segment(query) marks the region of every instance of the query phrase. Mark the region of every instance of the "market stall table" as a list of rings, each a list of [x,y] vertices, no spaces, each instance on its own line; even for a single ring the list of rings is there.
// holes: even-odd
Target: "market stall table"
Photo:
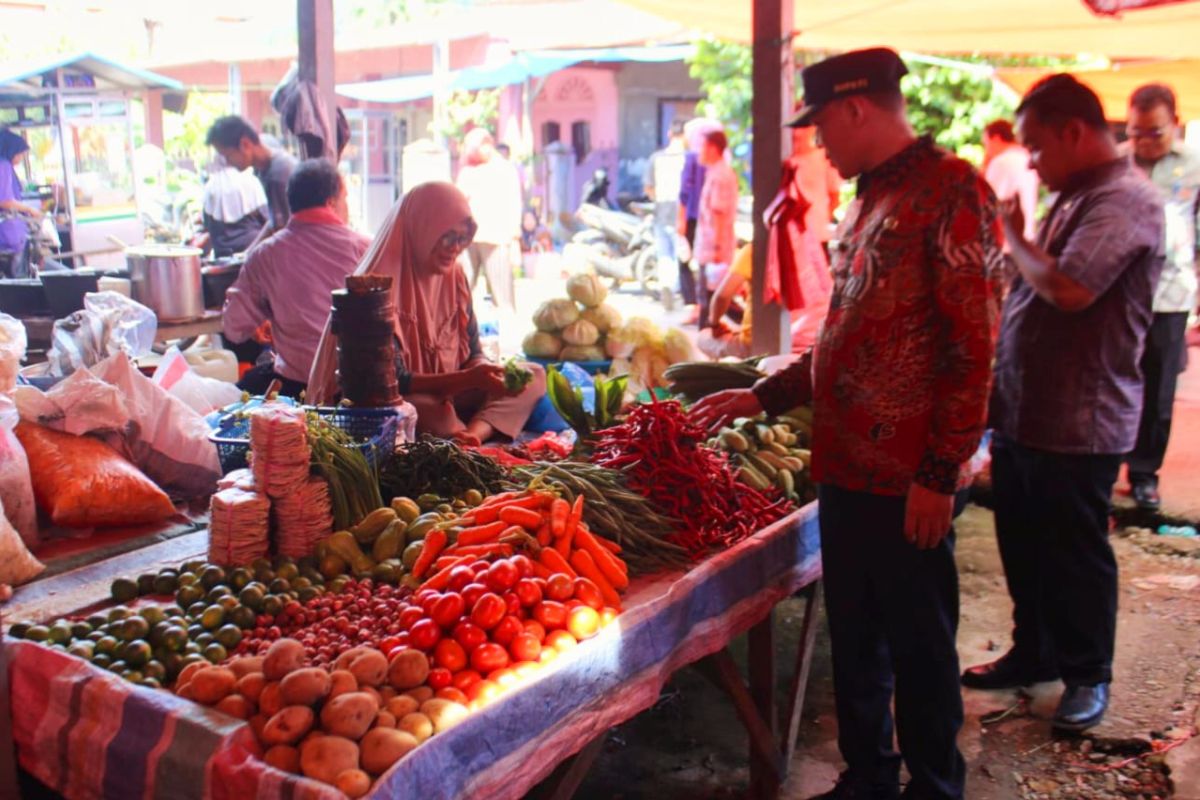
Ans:
[[[731,696],[751,738],[754,796],[773,796],[782,782],[796,735],[816,619],[816,587],[821,574],[816,506],[812,503],[685,573],[661,573],[634,581],[617,621],[553,664],[526,685],[428,741],[394,766],[373,790],[373,797],[468,798],[519,798],[579,752],[558,774],[553,796],[569,797],[598,751],[606,731],[652,706],[672,672],[697,661]],[[343,796],[331,787],[272,769],[250,755],[255,739],[246,724],[161,691],[135,686],[86,662],[34,643],[5,639],[11,674],[14,737],[22,767],[65,797],[253,797],[334,798]],[[781,744],[774,734],[772,609],[778,602],[807,587],[809,600]],[[750,688],[741,678],[726,647],[738,634],[750,630]]]
[[[182,322],[159,322],[156,335],[156,341],[163,342],[194,338],[201,335],[218,335],[223,331],[222,311],[209,309],[198,319]],[[55,320],[49,317],[33,317],[22,319],[31,348],[41,348],[49,345]]]

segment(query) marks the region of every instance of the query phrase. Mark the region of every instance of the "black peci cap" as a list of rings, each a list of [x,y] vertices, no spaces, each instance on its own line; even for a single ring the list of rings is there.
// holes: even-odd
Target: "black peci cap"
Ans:
[[[850,52],[829,58],[805,68],[802,73],[804,92],[803,104],[796,115],[786,123],[785,127],[804,127],[812,125],[812,116],[826,104],[840,98],[857,94],[896,90],[899,86],[901,77],[909,72],[897,52],[887,48],[874,48]]]

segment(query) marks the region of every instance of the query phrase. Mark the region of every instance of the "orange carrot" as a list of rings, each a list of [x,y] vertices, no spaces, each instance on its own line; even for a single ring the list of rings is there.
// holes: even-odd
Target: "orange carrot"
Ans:
[[[540,526],[536,534],[537,541],[541,546],[546,547],[550,545],[551,541],[551,523],[547,522]]]
[[[622,550],[621,546],[615,542],[595,534],[592,534],[595,539],[606,549],[615,554],[620,554]]]
[[[461,546],[484,544],[498,539],[501,533],[507,529],[508,525],[502,521],[497,521],[461,530],[458,535],[457,544]]]
[[[536,511],[509,505],[500,510],[499,519],[510,525],[518,525],[528,530],[536,531],[543,521],[542,515]]]
[[[410,573],[416,578],[421,578],[427,572],[446,545],[448,540],[446,532],[439,529],[433,529],[426,535],[422,549]]]
[[[589,579],[599,588],[606,604],[616,608],[620,608],[620,598],[615,589],[596,565],[590,554],[585,550],[576,550],[571,556],[571,563],[580,575]]]
[[[575,542],[579,549],[588,553],[596,566],[614,588],[622,590],[628,587],[629,581],[627,576],[620,566],[620,560],[597,542],[590,532],[582,529],[576,531]]]
[[[456,567],[467,565],[476,560],[476,556],[467,555],[459,557],[445,567],[438,571],[422,584],[420,588],[430,588],[440,590],[445,588],[449,583],[451,571]]]
[[[539,561],[533,561],[533,572],[535,576],[547,580],[552,576],[553,572]]]
[[[555,498],[551,505],[550,514],[551,534],[556,538],[564,534],[566,526],[571,510],[571,504],[563,498]]]
[[[584,505],[584,497],[581,493],[576,498],[572,507],[571,512],[567,520],[564,536],[573,537],[576,529],[581,523]]]
[[[512,547],[507,544],[494,542],[490,543],[462,546],[452,546],[445,549],[439,561],[448,557],[454,558],[471,555],[477,557],[499,554],[506,557],[512,554]]]
[[[535,493],[508,498],[500,502],[491,504],[487,502],[471,511],[470,515],[477,524],[484,524],[492,522],[499,518],[501,511],[506,508],[516,508],[535,509],[542,507],[544,500],[543,494]]]
[[[562,555],[556,550],[552,548],[544,548],[541,552],[539,556],[540,563],[549,569],[553,572],[566,574],[572,578],[579,577],[577,573]]]

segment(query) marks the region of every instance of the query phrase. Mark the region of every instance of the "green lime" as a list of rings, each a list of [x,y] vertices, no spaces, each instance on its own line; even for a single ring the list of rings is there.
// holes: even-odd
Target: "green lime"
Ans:
[[[70,642],[72,638],[72,633],[70,624],[61,620],[52,625],[49,630],[48,640],[54,644],[66,644]]]
[[[97,653],[92,656],[90,660],[93,665],[99,668],[106,669],[108,668],[112,661],[111,656],[105,654]]]
[[[78,641],[73,643],[68,647],[67,652],[77,657],[89,660],[95,655],[94,642],[86,641]]]
[[[202,649],[215,641],[215,634],[211,632],[207,631],[195,637],[192,640],[198,647]]]
[[[286,579],[282,578],[277,578],[269,584],[269,589],[272,594],[284,594],[291,590],[290,582]]]
[[[213,643],[204,647],[203,652],[203,656],[212,663],[217,664],[223,662],[228,658],[228,654],[226,648],[218,643]]]
[[[189,638],[194,640],[198,636],[206,632],[205,628],[197,622],[197,623],[188,626],[186,630]]]
[[[11,625],[8,632],[11,636],[18,639],[25,638],[29,629],[35,626],[35,623],[28,621],[20,621]]]
[[[291,580],[291,588],[295,591],[299,591],[303,589],[312,587],[313,583],[308,577],[300,576]]]
[[[118,578],[112,582],[110,589],[112,599],[118,602],[122,603],[130,601],[134,599],[138,596],[138,585],[135,581],[125,578]]]
[[[155,605],[151,605],[143,608],[139,611],[139,615],[152,626],[166,619],[166,614],[162,607]]]
[[[228,586],[220,585],[210,590],[205,596],[205,601],[211,604],[223,597],[232,597],[233,593]]]
[[[194,572],[181,572],[177,578],[178,587],[190,586],[198,584],[198,578]]]
[[[193,619],[197,619],[206,611],[209,606],[210,605],[202,600],[191,604],[187,608],[187,616]]]
[[[179,588],[175,594],[176,601],[182,608],[187,608],[195,603],[203,600],[205,593],[203,589],[197,585],[184,585]]]
[[[315,566],[306,566],[301,569],[301,577],[310,581],[312,585],[318,586],[323,585],[325,579]]]
[[[140,670],[134,669],[127,669],[120,673],[124,679],[132,683],[140,683],[144,680],[144,676]]]
[[[342,575],[347,571],[348,566],[345,560],[334,554],[328,554],[320,561],[320,570],[322,575],[328,580],[333,580]]]
[[[165,679],[167,675],[167,670],[163,664],[152,659],[145,664],[142,671],[147,678],[161,681]]]
[[[184,612],[180,606],[174,604],[163,607],[164,614],[169,619],[180,618],[184,616]]]
[[[421,580],[410,574],[406,574],[401,580],[399,585],[402,587],[406,587],[415,590],[419,589],[421,584]]]
[[[236,608],[241,607],[237,598],[230,596],[225,596],[218,598],[214,603],[228,612]]]
[[[117,622],[130,616],[132,613],[128,608],[122,605],[119,605],[109,609],[107,617],[109,623]]]
[[[186,644],[183,651],[185,658],[185,664],[186,662],[186,658],[193,655],[199,656],[202,650],[201,646],[196,643],[194,639]]]
[[[161,595],[166,595],[173,594],[177,589],[179,585],[178,576],[173,572],[161,571],[155,579],[153,584],[154,594]]]
[[[228,615],[228,620],[233,624],[244,630],[255,627],[256,617],[253,610],[243,605],[239,605],[231,610]]]
[[[138,576],[137,583],[138,594],[143,596],[154,593],[154,584],[157,576],[154,574],[143,574]]]
[[[396,571],[394,567],[386,563],[379,563],[373,569],[371,575],[374,580],[390,584],[394,584],[397,579]]]
[[[256,569],[254,574],[256,581],[264,584],[269,584],[276,576],[274,570],[269,567]]]
[[[226,624],[216,631],[216,641],[228,649],[232,649],[238,645],[242,639],[242,631],[238,626],[231,624]]]
[[[76,639],[84,639],[93,632],[93,626],[83,621],[76,621],[70,624],[72,637]]]
[[[221,583],[225,580],[225,572],[221,567],[213,565],[209,565],[200,572],[200,583],[205,589],[210,590]]]
[[[89,633],[86,639],[94,643],[99,641],[104,638],[105,638],[106,634],[104,632],[96,630]]]
[[[162,646],[168,650],[176,653],[182,651],[188,641],[188,635],[186,631],[176,626],[172,626],[162,635]]]
[[[129,668],[127,664],[122,660],[112,660],[106,668],[110,671],[117,674],[121,674]]]
[[[153,689],[161,689],[162,685],[161,681],[152,677],[144,677],[138,684],[142,686]]]
[[[94,629],[98,629],[107,624],[108,620],[107,616],[103,614],[93,614],[88,616],[85,621]]]
[[[339,575],[330,582],[328,589],[331,593],[338,594],[344,590],[349,581],[349,577],[344,575]]]
[[[223,624],[225,615],[225,609],[218,605],[210,605],[203,613],[200,618],[200,622],[203,627],[208,630],[213,630],[219,627]]]
[[[307,603],[321,595],[321,590],[315,587],[309,587],[300,590],[298,597],[299,601],[303,603]]]
[[[407,545],[402,553],[401,559],[406,569],[411,569],[419,557],[424,545],[423,541],[413,541]]]
[[[167,675],[172,681],[177,676],[183,665],[183,661],[184,657],[179,653],[167,653],[160,659],[159,659],[165,670]]]
[[[143,639],[149,634],[150,626],[148,622],[143,618],[139,616],[132,616],[125,620],[122,625],[119,634],[121,639],[127,642]]]
[[[228,583],[234,591],[239,591],[249,584],[253,578],[252,572],[242,566],[233,570],[228,577]]]
[[[196,652],[187,654],[182,658],[182,662],[180,668],[181,669],[189,664],[203,661],[205,660],[198,650]]]
[[[114,636],[105,636],[96,642],[94,650],[98,653],[112,656],[117,649],[119,642]]]
[[[242,605],[252,610],[256,611],[261,609],[263,604],[264,593],[257,585],[248,585],[239,592],[238,598]]]
[[[152,626],[146,640],[156,647],[162,644],[165,633],[174,626],[166,621],[156,623]]]
[[[140,640],[135,640],[126,644],[122,652],[122,657],[128,664],[139,667],[147,663],[152,657],[152,648],[148,642]]]
[[[180,573],[188,572],[198,574],[201,572],[204,567],[208,566],[206,561],[201,560],[191,560],[181,565],[180,569]]]
[[[262,610],[262,613],[275,617],[282,611],[283,605],[283,601],[275,595],[269,595],[264,598]]]
[[[293,580],[299,576],[299,569],[295,563],[289,560],[280,564],[276,570],[277,577],[288,581]]]

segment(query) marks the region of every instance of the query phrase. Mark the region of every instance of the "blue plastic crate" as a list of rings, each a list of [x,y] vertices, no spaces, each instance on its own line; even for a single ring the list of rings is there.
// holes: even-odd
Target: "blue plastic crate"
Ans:
[[[356,446],[373,466],[393,451],[399,415],[393,408],[381,408],[322,407],[315,409],[319,416],[336,428],[346,433],[356,440]],[[223,474],[246,467],[250,444],[248,422],[245,418],[236,417],[233,413],[226,413],[216,420],[216,427],[208,438],[216,445]]]

